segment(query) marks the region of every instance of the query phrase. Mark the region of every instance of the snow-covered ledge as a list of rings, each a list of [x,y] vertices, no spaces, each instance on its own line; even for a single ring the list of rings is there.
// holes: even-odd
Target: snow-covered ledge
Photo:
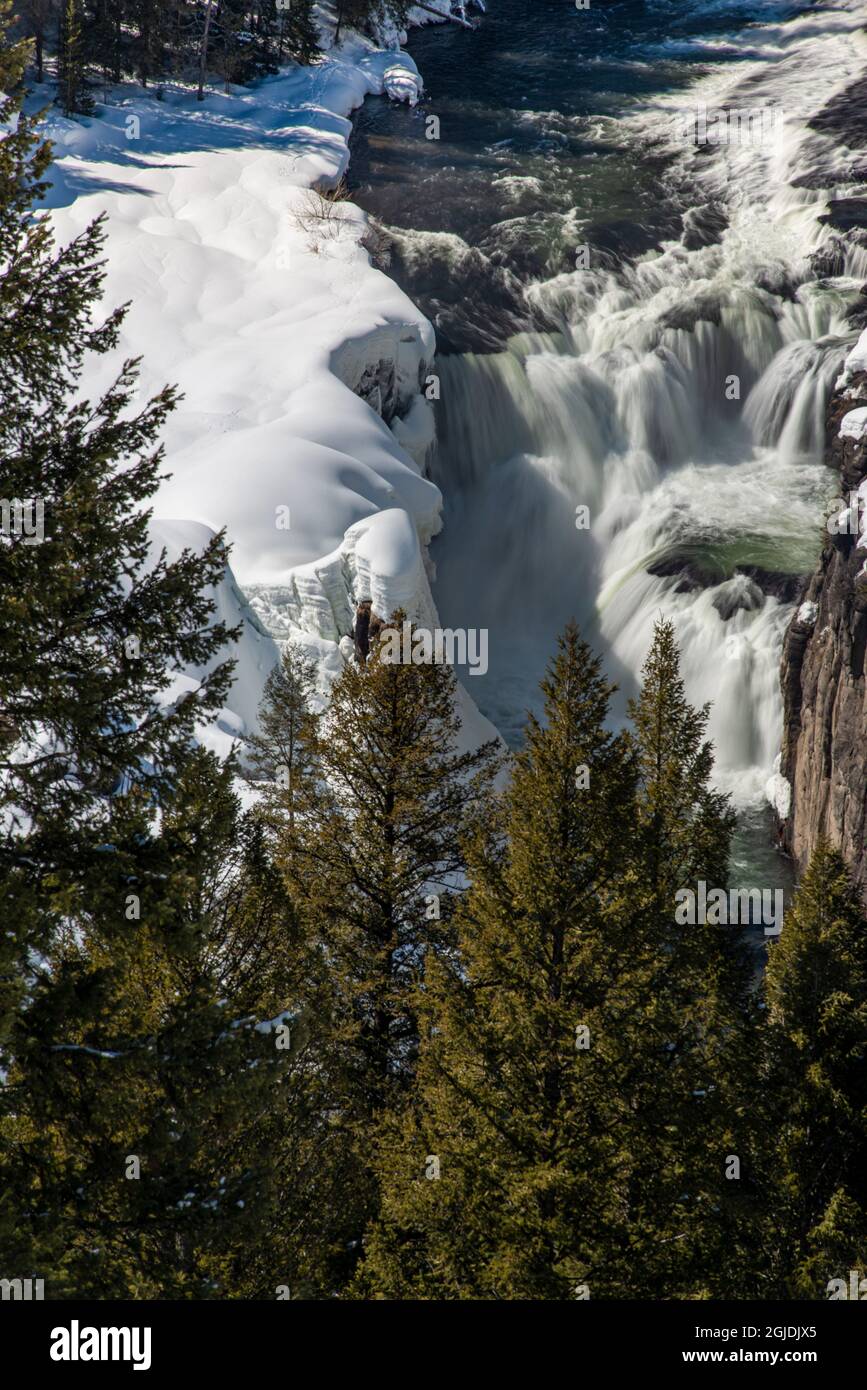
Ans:
[[[195,101],[192,92],[166,86],[161,101],[132,88],[120,89],[120,103],[74,123],[54,114],[48,124],[58,152],[50,201],[60,241],[67,241],[100,212],[108,214],[105,307],[132,301],[117,358],[142,354],[141,400],[173,380],[186,398],[165,429],[168,477],[157,499],[156,516],[228,531],[234,573],[221,596],[222,615],[255,627],[258,659],[239,685],[238,729],[246,727],[277,649],[260,634],[238,583],[272,637],[301,639],[318,659],[324,688],[342,664],[339,641],[350,629],[353,604],[364,592],[384,614],[397,605],[436,625],[428,577],[427,543],[440,527],[441,496],[421,468],[433,436],[433,415],[421,389],[436,346],[431,326],[401,290],[373,266],[362,243],[367,218],[349,202],[324,203],[317,190],[335,189],[348,165],[349,114],[370,94],[386,92],[413,105],[423,87],[414,63],[406,54],[353,36],[311,69],[292,67],[254,87]],[[82,389],[92,394],[104,386],[118,361],[93,363]]]

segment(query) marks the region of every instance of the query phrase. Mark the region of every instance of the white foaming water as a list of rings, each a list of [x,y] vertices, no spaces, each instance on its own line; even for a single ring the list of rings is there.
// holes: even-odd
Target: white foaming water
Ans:
[[[679,144],[679,174],[703,198],[724,205],[729,222],[718,243],[691,251],[673,242],[627,271],[583,270],[531,287],[527,297],[561,326],[558,334],[521,335],[494,356],[443,357],[439,442],[431,467],[447,498],[445,532],[437,545],[439,610],[449,624],[490,628],[491,671],[472,693],[508,738],[517,738],[557,631],[574,615],[622,688],[620,711],[635,688],[657,616],[671,617],[677,630],[688,694],[695,703],[710,701],[718,780],[743,806],[759,799],[779,748],[782,712],[778,673],[782,638],[791,613],[792,577],[811,568],[833,481],[821,463],[824,407],[843,355],[856,336],[844,317],[865,266],[865,252],[816,222],[829,194],[791,181],[820,173],[841,197],[865,189],[845,180],[853,155],[805,123],[864,67],[865,51],[854,5],[753,31],[751,49],[769,53],[768,62],[725,65],[682,94],[622,123],[641,139],[673,146],[673,128],[689,102],[733,108],[783,105],[786,119],[766,145],[718,145],[701,154]],[[845,275],[816,282],[806,256],[832,243],[843,251]],[[590,510],[590,530],[576,528],[576,507]]]

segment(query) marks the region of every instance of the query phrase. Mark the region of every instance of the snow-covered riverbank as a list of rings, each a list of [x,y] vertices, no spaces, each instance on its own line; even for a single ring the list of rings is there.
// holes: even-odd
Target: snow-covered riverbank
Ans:
[[[613,109],[599,127],[573,116],[506,108],[509,121],[541,125],[538,173],[573,165],[592,187],[598,141],[674,162],[684,186],[682,234],[613,270],[607,261],[519,285],[528,305],[563,332],[509,343],[503,353],[441,359],[440,446],[431,463],[452,511],[441,541],[438,600],[447,625],[485,627],[493,636],[489,691],[472,690],[499,728],[516,737],[558,627],[577,614],[628,694],[659,611],[677,623],[690,698],[715,701],[712,728],[722,780],[747,803],[760,799],[780,742],[779,655],[796,583],[811,563],[823,482],[818,435],[825,395],[854,330],[847,317],[863,271],[863,249],[846,237],[840,267],[823,261],[839,240],[822,213],[829,199],[857,191],[861,178],[843,132],[812,128],[830,91],[845,86],[864,66],[860,18],[849,1],[793,17],[769,6],[759,48],[719,64],[714,44],[702,46],[702,73],[691,74],[689,105],[669,72],[655,98]],[[106,306],[131,299],[122,351],[143,356],[143,395],[175,380],[187,397],[165,432],[170,479],[159,496],[156,529],[168,521],[228,529],[236,578],[249,600],[240,673],[221,727],[226,737],[249,726],[279,638],[299,636],[318,661],[323,688],[344,659],[354,600],[368,594],[381,613],[399,606],[435,627],[427,546],[440,529],[443,497],[421,468],[435,427],[426,395],[435,345],[429,321],[370,257],[367,218],[349,202],[323,200],[312,188],[335,189],[348,164],[351,113],[371,93],[415,103],[422,81],[407,53],[352,37],[311,69],[290,68],[254,88],[195,102],[193,93],[167,87],[162,100],[127,88],[92,121],[52,121],[58,149],[52,204],[63,241],[103,210],[109,219]],[[775,113],[787,97],[786,122],[768,141],[734,140],[697,153],[682,136],[684,111],[756,105]],[[583,219],[599,216],[628,162],[601,179]],[[475,93],[466,143],[478,145],[478,88],[460,64],[460,86]],[[424,194],[436,208],[444,155],[438,152]],[[593,506],[593,536],[575,531],[575,504]],[[411,234],[423,257],[445,239],[438,230]],[[484,158],[515,159],[509,127]],[[563,121],[581,132],[575,156],[562,155]],[[447,162],[466,165],[453,121]],[[507,242],[522,219],[492,212]],[[743,387],[743,410],[724,394],[731,373]],[[405,198],[415,166],[389,175]],[[663,61],[631,41],[625,60]],[[548,38],[534,67],[547,73],[554,42]],[[676,211],[678,179],[667,178],[663,193]],[[491,731],[466,700],[472,729]],[[570,203],[562,224],[583,225]]]
[[[441,496],[419,467],[434,426],[423,388],[435,348],[433,329],[406,296],[373,263],[363,243],[367,218],[347,201],[328,202],[312,189],[335,189],[348,165],[349,114],[371,93],[415,103],[422,81],[408,56],[352,35],[312,68],[290,67],[255,87],[195,100],[194,92],[167,86],[160,96],[127,87],[114,91],[95,117],[71,122],[53,114],[47,125],[57,148],[49,199],[61,243],[103,212],[107,217],[105,308],[131,300],[120,351],[112,363],[101,361],[82,384],[90,395],[103,385],[121,356],[142,356],[141,398],[174,381],[186,397],[164,432],[169,478],[158,496],[153,535],[171,548],[226,526],[234,568],[218,598],[221,615],[245,623],[235,687],[211,742],[224,747],[253,722],[262,686],[279,653],[273,637],[299,636],[319,661],[324,682],[340,668],[339,639],[350,630],[353,600],[367,593],[382,613],[400,605],[414,615],[435,621],[426,570],[426,544],[440,526]],[[467,704],[466,717],[486,736],[489,728]]]

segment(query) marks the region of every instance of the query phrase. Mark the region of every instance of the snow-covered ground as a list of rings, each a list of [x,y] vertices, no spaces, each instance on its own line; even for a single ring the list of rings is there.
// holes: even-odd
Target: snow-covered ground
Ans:
[[[67,241],[100,213],[107,214],[106,308],[131,300],[118,356],[93,364],[82,385],[90,395],[106,385],[121,356],[142,355],[141,399],[152,396],[167,380],[180,386],[185,398],[164,433],[170,476],[156,499],[155,537],[171,545],[226,527],[234,568],[218,596],[222,616],[245,625],[235,686],[210,741],[223,747],[252,724],[266,675],[279,656],[273,637],[300,639],[318,661],[323,685],[340,669],[355,601],[368,596],[383,615],[402,605],[411,616],[436,624],[427,575],[427,543],[440,527],[440,492],[421,472],[425,450],[433,436],[433,415],[423,392],[435,346],[432,327],[400,290],[374,266],[363,244],[366,216],[347,201],[326,203],[314,189],[334,190],[348,166],[349,113],[373,92],[415,104],[423,84],[409,56],[350,34],[338,49],[310,68],[289,67],[253,88],[211,94],[200,104],[191,91],[167,85],[160,96],[129,87],[112,90],[94,117],[71,121],[52,114],[48,132],[57,147],[49,199],[60,242]],[[466,700],[467,735],[491,737],[491,728]]]

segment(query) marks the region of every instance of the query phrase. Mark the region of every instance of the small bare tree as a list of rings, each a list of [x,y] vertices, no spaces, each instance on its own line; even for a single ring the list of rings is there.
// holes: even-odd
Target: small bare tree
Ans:
[[[305,190],[300,204],[294,211],[293,215],[296,226],[306,234],[309,248],[318,254],[322,242],[338,240],[349,222],[344,205],[349,201],[350,195],[345,179],[341,179],[334,189],[322,190],[315,187]]]

